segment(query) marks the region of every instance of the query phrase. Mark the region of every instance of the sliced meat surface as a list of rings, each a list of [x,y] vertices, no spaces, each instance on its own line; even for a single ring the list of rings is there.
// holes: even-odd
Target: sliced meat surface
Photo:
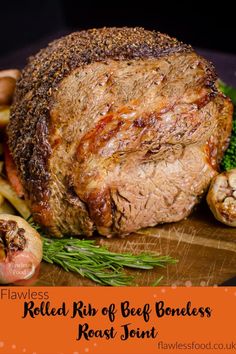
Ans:
[[[92,235],[95,230],[104,236],[124,235],[142,228],[160,223],[177,221],[187,217],[207,189],[212,178],[218,171],[219,163],[228,144],[232,122],[232,103],[217,90],[216,77],[213,66],[193,51],[191,47],[160,33],[137,28],[106,28],[78,32],[54,42],[35,56],[26,67],[18,84],[8,132],[11,151],[22,181],[34,218],[53,235]]]

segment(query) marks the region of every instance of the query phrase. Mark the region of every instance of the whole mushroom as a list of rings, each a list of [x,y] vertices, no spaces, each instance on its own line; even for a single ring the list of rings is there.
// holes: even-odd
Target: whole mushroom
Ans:
[[[233,169],[222,173],[214,177],[211,183],[208,193],[207,198],[207,202],[210,208],[216,219],[225,224],[236,228],[236,169]]]

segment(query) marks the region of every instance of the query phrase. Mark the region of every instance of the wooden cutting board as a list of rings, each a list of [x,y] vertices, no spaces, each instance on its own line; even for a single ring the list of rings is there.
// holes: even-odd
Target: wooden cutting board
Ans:
[[[209,210],[207,206],[203,203],[189,218],[177,223],[167,224],[143,230],[135,234],[130,235],[124,238],[119,238],[107,239],[101,238],[97,239],[98,243],[105,245],[112,251],[137,253],[142,251],[159,253],[163,255],[170,255],[178,260],[178,264],[170,265],[164,269],[157,268],[153,270],[145,271],[128,271],[128,273],[133,275],[135,279],[134,285],[139,286],[151,286],[160,276],[164,276],[159,285],[176,286],[211,286],[218,285],[232,277],[236,276],[236,229],[225,226],[216,221]],[[40,271],[40,276],[34,285],[55,286],[96,286],[97,284],[73,273],[69,273],[57,266],[48,264],[43,262]]]

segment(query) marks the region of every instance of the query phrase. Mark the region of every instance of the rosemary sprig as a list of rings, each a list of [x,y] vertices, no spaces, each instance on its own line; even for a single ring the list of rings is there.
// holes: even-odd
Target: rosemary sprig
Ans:
[[[63,267],[66,271],[73,271],[102,285],[119,286],[131,285],[134,279],[132,276],[127,275],[124,271],[124,267],[147,270],[156,267],[165,267],[166,265],[176,263],[176,260],[168,256],[153,255],[151,254],[143,253],[136,255],[128,253],[117,253],[109,251],[106,247],[97,245],[94,240],[83,240],[72,238],[54,239],[50,239],[43,237],[44,246],[43,249],[43,258],[45,262],[58,264]]]
[[[129,253],[117,253],[109,251],[105,246],[98,246],[94,240],[71,238],[57,238],[59,239],[48,238],[40,227],[33,220],[31,216],[27,220],[33,228],[34,228],[40,233],[43,240],[43,260],[49,263],[59,265],[67,271],[72,271],[84,277],[86,277],[102,285],[111,286],[125,286],[132,285],[134,278],[124,272],[124,268],[130,268],[144,270],[149,270],[155,267],[165,267],[169,264],[174,264],[178,261],[167,255],[165,256],[145,253],[141,253],[136,255]],[[152,286],[156,286],[159,284],[163,277],[159,277]]]

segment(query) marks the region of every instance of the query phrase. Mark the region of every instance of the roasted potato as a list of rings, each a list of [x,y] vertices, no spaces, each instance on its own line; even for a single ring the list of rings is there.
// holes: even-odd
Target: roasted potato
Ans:
[[[19,213],[20,215],[26,219],[30,216],[30,212],[29,209],[26,204],[25,201],[18,197],[16,193],[12,188],[11,186],[7,181],[0,177],[0,194],[2,194],[14,207]]]

